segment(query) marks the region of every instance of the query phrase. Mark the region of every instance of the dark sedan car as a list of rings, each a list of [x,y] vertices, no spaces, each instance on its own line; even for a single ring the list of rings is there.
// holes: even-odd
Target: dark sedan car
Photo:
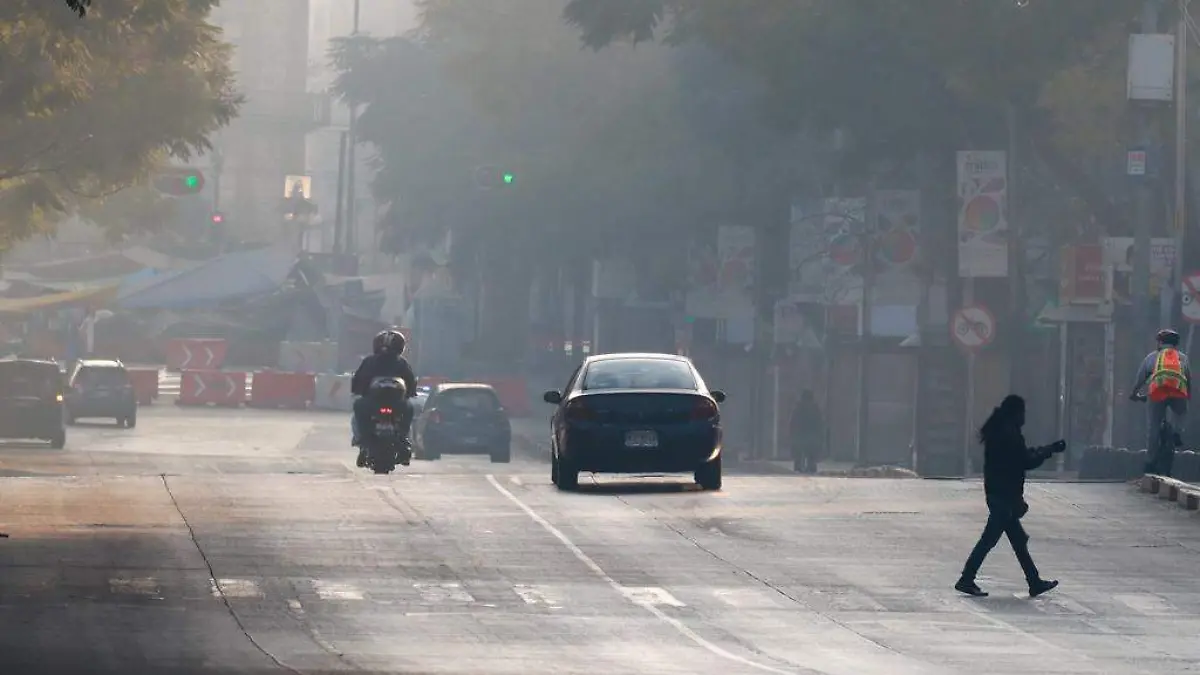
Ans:
[[[63,410],[64,378],[58,363],[51,361],[11,358],[0,359],[0,439],[39,439],[49,441],[53,448],[60,449],[65,446],[66,438]]]
[[[587,358],[571,377],[564,392],[548,391],[543,397],[546,402],[558,405],[552,419],[552,481],[563,491],[578,487],[578,473],[693,473],[695,482],[707,490],[720,490],[722,483],[722,433],[719,404],[726,399],[723,391],[709,390],[689,358],[668,354],[601,354]]]
[[[414,422],[413,436],[417,459],[436,460],[443,454],[488,454],[492,462],[508,463],[511,456],[511,423],[493,387],[485,384],[461,383],[444,383],[432,387],[420,415]]]

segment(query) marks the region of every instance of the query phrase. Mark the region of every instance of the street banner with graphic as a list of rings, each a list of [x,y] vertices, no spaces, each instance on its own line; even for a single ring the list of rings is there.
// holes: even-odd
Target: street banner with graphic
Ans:
[[[958,242],[959,276],[964,277],[1006,277],[1008,273],[1007,168],[1005,151],[961,151],[957,153],[959,214],[958,219]]]

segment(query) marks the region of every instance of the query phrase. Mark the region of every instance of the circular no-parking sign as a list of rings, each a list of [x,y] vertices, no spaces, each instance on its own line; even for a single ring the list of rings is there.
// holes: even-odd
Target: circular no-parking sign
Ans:
[[[1193,272],[1183,276],[1181,294],[1181,313],[1184,319],[1191,323],[1200,323],[1200,272]]]
[[[981,305],[973,305],[959,309],[955,314],[951,323],[952,337],[961,347],[970,350],[980,349],[991,343],[994,339],[996,323],[991,312]]]

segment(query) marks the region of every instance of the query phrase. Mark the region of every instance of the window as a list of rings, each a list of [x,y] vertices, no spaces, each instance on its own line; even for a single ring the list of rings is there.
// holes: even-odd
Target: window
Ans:
[[[582,389],[586,391],[610,389],[674,389],[697,390],[697,384],[690,367],[686,362],[664,359],[613,359],[594,362],[589,367],[584,377]]]
[[[90,386],[100,385],[101,386],[119,386],[127,383],[128,379],[125,371],[118,368],[88,368],[86,367],[81,369],[76,378],[76,383],[81,385]]]
[[[452,389],[439,394],[437,402],[438,407],[481,412],[487,412],[494,411],[500,408],[499,400],[492,391],[485,389]]]
[[[41,397],[54,395],[61,389],[62,375],[55,364],[32,363],[16,361],[17,362],[0,363],[0,395],[16,397]]]

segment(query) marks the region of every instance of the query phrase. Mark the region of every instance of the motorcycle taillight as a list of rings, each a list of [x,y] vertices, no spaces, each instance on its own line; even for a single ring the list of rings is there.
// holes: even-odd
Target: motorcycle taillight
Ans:
[[[378,411],[382,414],[389,415],[393,413],[393,409],[389,407],[381,407]]]

